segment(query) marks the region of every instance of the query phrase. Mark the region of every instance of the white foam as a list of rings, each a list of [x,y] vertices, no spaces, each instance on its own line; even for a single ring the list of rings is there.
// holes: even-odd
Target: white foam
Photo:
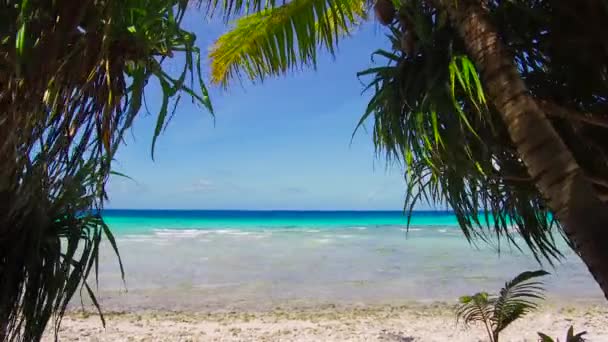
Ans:
[[[119,236],[118,235],[117,240],[121,241],[136,242],[140,242],[159,241],[158,237],[152,235],[136,234],[129,234],[127,235]]]
[[[203,235],[209,234],[212,232],[207,230],[187,229],[154,229],[154,235],[159,237],[170,238],[188,238],[197,237]]]
[[[421,228],[402,228],[399,230],[406,232],[411,231],[409,232],[414,231],[420,231],[423,229]]]
[[[232,229],[205,230],[193,229],[155,229],[154,232],[155,236],[167,238],[189,238],[214,234],[224,235],[241,236],[246,236],[255,234],[257,232],[250,232]]]
[[[156,238],[152,238],[142,237],[138,238],[134,237],[129,238],[120,239],[118,240],[122,243],[135,242],[156,242],[163,241]]]
[[[239,236],[243,236],[252,235],[252,232],[236,231],[225,231],[227,232],[223,232],[220,234],[230,235]]]
[[[287,228],[285,229],[264,229],[263,232],[266,233],[270,234],[275,233],[318,233],[322,231],[318,229],[297,228]]]
[[[219,230],[215,230],[209,231],[216,234],[231,234],[229,233],[233,231],[232,230],[226,229],[217,229]]]
[[[265,238],[273,234],[269,231],[245,231],[233,229],[222,229],[218,230],[212,230],[208,232],[226,236],[237,237],[246,237],[250,238],[259,239]]]
[[[153,238],[153,237],[149,235],[135,234],[127,234],[125,235],[119,236],[119,239],[132,239],[149,238]]]
[[[165,239],[150,235],[126,235],[117,238],[120,244],[143,243],[147,245],[156,245],[163,246],[168,245],[168,241]]]

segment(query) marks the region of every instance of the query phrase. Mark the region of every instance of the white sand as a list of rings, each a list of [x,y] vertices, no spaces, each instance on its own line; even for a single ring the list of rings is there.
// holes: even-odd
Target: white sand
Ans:
[[[74,312],[65,317],[59,335],[60,341],[271,341],[446,341],[454,342],[487,341],[484,330],[479,326],[466,329],[456,325],[452,307],[444,304],[429,305],[346,307],[337,308],[331,305],[302,309],[292,308],[283,310],[279,309],[262,312],[207,312],[190,313],[182,312],[150,312],[106,314],[107,326],[104,330],[97,316]],[[599,303],[573,306],[545,305],[539,312],[532,314],[510,326],[501,337],[501,341],[538,341],[536,332],[541,331],[559,338],[562,342],[569,325],[574,325],[576,331],[587,330],[589,341],[608,341],[608,305]],[[53,341],[53,336],[50,332],[43,341]]]

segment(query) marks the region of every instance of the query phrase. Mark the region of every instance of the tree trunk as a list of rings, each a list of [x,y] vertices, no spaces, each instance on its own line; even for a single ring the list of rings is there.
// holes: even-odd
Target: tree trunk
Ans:
[[[434,4],[448,13],[451,23],[458,31],[472,59],[480,72],[489,99],[498,111],[506,125],[511,138],[517,148],[519,155],[548,204],[564,228],[565,233],[608,299],[608,207],[601,202],[570,151],[529,92],[519,74],[510,55],[501,41],[497,31],[491,23],[481,0],[431,0]]]

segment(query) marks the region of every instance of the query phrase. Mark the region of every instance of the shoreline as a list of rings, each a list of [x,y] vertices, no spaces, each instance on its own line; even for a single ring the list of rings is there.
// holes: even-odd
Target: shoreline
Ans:
[[[59,335],[60,340],[71,341],[270,341],[440,341],[463,342],[484,340],[486,334],[480,325],[466,329],[461,325],[457,325],[453,309],[455,304],[440,302],[430,303],[412,303],[401,305],[345,305],[323,304],[307,306],[281,306],[266,310],[203,310],[195,311],[139,310],[106,312],[105,317],[107,323],[105,331],[98,316],[92,311],[70,311],[64,319]],[[591,303],[572,303],[543,302],[539,310],[513,323],[501,336],[501,341],[537,341],[537,330],[562,339],[569,326],[574,325],[575,331],[587,331],[589,341],[608,341],[608,305],[602,301]],[[48,331],[43,341],[53,341],[53,333]]]

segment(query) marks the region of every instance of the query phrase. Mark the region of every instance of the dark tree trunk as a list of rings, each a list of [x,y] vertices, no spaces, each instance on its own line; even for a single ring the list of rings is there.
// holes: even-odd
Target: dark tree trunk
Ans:
[[[448,13],[452,24],[459,32],[472,59],[480,72],[489,99],[500,114],[508,129],[510,136],[530,174],[535,180],[536,185],[563,226],[567,236],[608,299],[608,207],[600,201],[572,154],[529,92],[514,65],[513,60],[501,41],[496,29],[491,22],[481,0],[435,0],[431,3]]]

